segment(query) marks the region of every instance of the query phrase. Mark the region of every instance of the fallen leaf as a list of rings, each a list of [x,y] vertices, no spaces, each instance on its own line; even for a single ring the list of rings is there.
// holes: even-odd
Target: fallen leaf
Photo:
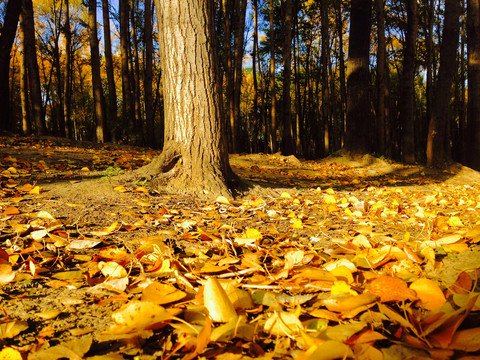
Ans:
[[[23,358],[20,352],[17,350],[10,347],[4,347],[0,352],[0,360],[23,360]]]
[[[303,325],[295,314],[288,312],[280,311],[282,312],[278,312],[274,311],[266,321],[264,327],[264,331],[272,335],[277,336],[294,336],[300,333],[303,329]]]
[[[410,300],[416,300],[416,293],[411,289],[409,289],[407,284],[402,280],[396,277],[386,276],[381,276],[381,277],[374,279],[370,284],[368,291],[380,297],[381,302],[401,301]]]
[[[141,300],[154,303],[160,305],[171,303],[178,301],[186,297],[186,293],[178,289],[173,285],[158,283],[156,282],[149,285],[143,290]]]
[[[206,280],[203,291],[204,305],[209,310],[209,314],[213,321],[225,323],[238,316],[232,304],[225,291],[218,280],[218,279],[211,277]]]
[[[410,284],[410,289],[415,291],[421,303],[421,306],[428,310],[437,310],[447,301],[442,291],[436,283],[431,280],[426,278],[422,278],[415,281]]]
[[[0,323],[0,339],[12,338],[16,336],[21,332],[27,329],[28,325],[26,321],[15,320],[11,320],[6,322]]]

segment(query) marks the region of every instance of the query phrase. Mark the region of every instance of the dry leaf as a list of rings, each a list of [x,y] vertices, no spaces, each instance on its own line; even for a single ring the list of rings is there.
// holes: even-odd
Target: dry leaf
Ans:
[[[410,300],[416,300],[416,294],[413,290],[409,289],[406,283],[402,280],[398,278],[389,276],[382,276],[372,281],[368,289],[368,291],[380,297],[381,302],[401,301]]]
[[[228,297],[225,291],[218,280],[213,277],[209,277],[204,286],[203,292],[204,302],[205,307],[209,310],[209,314],[213,321],[217,322],[221,322],[225,323],[237,317],[237,314],[234,308],[232,303]]]
[[[293,336],[299,334],[303,329],[303,325],[295,314],[288,312],[280,311],[282,312],[273,312],[270,316],[265,323],[264,327],[264,331],[272,335],[277,336]]]
[[[417,280],[410,284],[410,289],[414,290],[421,302],[422,307],[428,310],[436,310],[440,308],[447,301],[442,291],[436,283],[431,280],[426,278],[422,278]]]
[[[4,347],[0,352],[0,360],[23,360],[23,358],[20,352],[17,350],[10,347]]]
[[[172,285],[167,284],[163,284],[155,282],[147,286],[143,291],[141,300],[151,302],[160,305],[171,303],[175,302],[184,298],[187,294],[184,292],[179,290]]]
[[[3,323],[0,323],[0,339],[12,338],[16,336],[21,332],[27,329],[28,325],[26,321],[15,320],[11,320]]]

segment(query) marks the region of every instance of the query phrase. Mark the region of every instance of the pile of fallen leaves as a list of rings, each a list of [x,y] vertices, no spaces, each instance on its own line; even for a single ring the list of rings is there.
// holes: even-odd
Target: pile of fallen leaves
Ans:
[[[480,192],[477,184],[451,184],[431,180],[421,172],[407,180],[387,173],[380,176],[372,165],[359,167],[329,162],[302,163],[279,155],[244,156],[253,166],[232,158],[234,170],[260,184],[266,178],[271,185],[277,176],[293,186],[298,179],[302,187],[290,187],[235,199],[220,197],[209,203],[162,194],[144,184],[111,184],[110,179],[126,169],[138,167],[149,160],[145,153],[105,147],[100,149],[70,148],[72,152],[89,156],[60,162],[0,155],[0,311],[0,359],[98,359],[211,358],[380,359],[473,359],[480,349],[479,309],[480,242]],[[91,187],[106,183],[117,202],[94,207],[86,203],[75,203],[75,183],[82,182],[85,174],[96,169],[99,175]],[[47,174],[49,179],[63,179],[57,186],[72,186],[72,196],[67,199],[52,197],[49,188],[33,180]],[[47,145],[53,155],[67,148],[28,140],[25,147],[36,144],[41,152]],[[254,165],[259,158],[272,166]],[[16,144],[4,142],[6,150]]]

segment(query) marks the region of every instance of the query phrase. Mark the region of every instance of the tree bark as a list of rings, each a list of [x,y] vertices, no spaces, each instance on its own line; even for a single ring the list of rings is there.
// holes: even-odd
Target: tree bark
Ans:
[[[229,166],[222,105],[220,78],[216,61],[215,35],[213,2],[207,2],[192,0],[155,0],[159,33],[159,40],[163,77],[165,120],[165,145],[162,154],[151,163],[137,172],[142,175],[156,175],[170,171],[169,186],[176,191],[199,194],[208,192],[209,195],[229,194],[229,184],[235,177]]]
[[[10,87],[9,85],[10,55],[15,37],[20,14],[22,1],[16,0],[9,0],[6,6],[6,11],[0,38],[0,113],[2,114],[0,122],[0,129],[7,130],[10,126],[10,95],[9,91]]]
[[[435,89],[435,95],[436,105],[433,109],[428,131],[427,148],[427,165],[440,167],[451,161],[451,154],[447,136],[447,129],[450,112],[451,91],[456,69],[456,57],[459,38],[459,27],[460,5],[459,0],[445,0],[445,10],[444,25],[440,53],[440,64],[437,83]]]
[[[293,5],[293,0],[287,0],[284,2],[285,10],[284,8],[283,35],[283,44],[282,48],[283,58],[283,82],[282,105],[283,134],[282,141],[282,153],[285,155],[290,155],[295,153],[295,145],[293,135],[294,134],[291,116],[291,78],[292,72],[291,67],[292,37]]]
[[[336,14],[335,16],[337,32],[339,46],[339,71],[340,93],[340,110],[341,119],[340,117],[341,127],[340,131],[341,143],[343,144],[345,140],[346,120],[346,104],[347,94],[346,83],[345,64],[345,60],[343,41],[343,24],[341,2],[336,0],[335,5]]]
[[[465,145],[466,164],[476,170],[480,170],[480,0],[467,0],[467,31],[468,81],[467,128]]]
[[[415,113],[415,92],[414,87],[415,71],[416,42],[418,29],[417,6],[417,0],[406,0],[407,10],[407,29],[404,53],[401,88],[401,95],[400,100],[401,104],[400,115],[400,122],[403,126],[402,141],[402,160],[407,163],[415,163],[415,133],[414,129]]]
[[[104,142],[105,136],[105,116],[104,111],[105,107],[104,102],[104,98],[101,80],[99,46],[97,30],[96,5],[96,0],[89,0],[88,4],[89,20],[89,34],[91,54],[91,59],[92,81],[94,105],[95,109],[96,127],[96,138],[98,142]]]
[[[259,152],[261,151],[258,145],[259,141],[260,123],[260,119],[258,115],[258,91],[257,68],[257,63],[258,41],[258,0],[253,0],[253,9],[254,23],[253,36],[252,59],[252,67],[253,87],[254,91],[253,98],[253,114],[252,118],[254,122],[256,130],[255,132],[254,151]]]
[[[146,129],[146,141],[148,146],[153,147],[155,146],[155,126],[153,106],[153,31],[152,20],[153,22],[152,4],[152,0],[145,0],[144,4],[145,8],[144,36],[145,48],[144,83],[144,99],[145,107]]]
[[[136,16],[138,3],[136,2],[132,4],[132,8],[130,13],[131,17],[131,37],[132,41],[131,72],[132,86],[134,105],[135,115],[134,132],[136,145],[144,145],[145,143],[142,108],[141,103],[140,78],[140,61],[139,57],[137,33]]]
[[[318,127],[317,141],[322,146],[317,146],[317,157],[322,157],[329,152],[329,136],[330,106],[329,78],[330,58],[329,49],[330,45],[329,26],[329,6],[327,1],[321,1],[320,6],[321,28],[321,39],[322,43],[321,48],[321,85],[322,90],[321,113],[321,126]]]
[[[104,35],[105,59],[105,63],[107,79],[108,92],[107,123],[107,128],[110,129],[111,138],[113,142],[117,142],[117,120],[118,122],[117,113],[117,99],[114,72],[111,37],[110,23],[109,6],[108,0],[102,0],[102,12]]]
[[[25,54],[27,60],[31,99],[33,110],[32,112],[35,125],[35,131],[37,136],[42,136],[46,134],[46,125],[43,110],[42,101],[39,72],[36,52],[35,31],[32,0],[23,0],[22,14],[25,27],[25,41],[24,46],[26,51]]]
[[[351,17],[349,47],[349,53],[347,67],[347,128],[345,146],[346,149],[353,152],[364,153],[369,151],[369,130],[370,126],[369,95],[369,52],[372,8],[370,0],[351,0]]]
[[[58,11],[58,17],[57,14],[56,4],[57,3],[53,2],[54,30],[54,38],[53,53],[54,59],[53,63],[55,68],[56,84],[57,99],[55,107],[56,107],[56,132],[61,138],[66,136],[65,128],[64,105],[64,96],[62,76],[62,71],[60,61],[61,54],[60,53],[60,47],[59,43],[62,13],[62,7]]]

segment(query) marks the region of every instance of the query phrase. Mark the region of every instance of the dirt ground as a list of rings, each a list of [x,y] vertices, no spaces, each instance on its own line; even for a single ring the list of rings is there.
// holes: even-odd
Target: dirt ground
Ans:
[[[443,170],[400,164],[371,156],[353,157],[343,153],[318,161],[305,161],[277,154],[232,155],[230,161],[235,172],[249,181],[250,189],[228,204],[165,193],[161,188],[150,189],[148,182],[127,183],[122,180],[122,175],[149,162],[159,152],[146,149],[89,143],[80,143],[54,138],[0,138],[0,172],[2,183],[0,205],[0,230],[1,248],[10,254],[20,254],[14,268],[15,280],[0,284],[0,322],[14,319],[25,326],[24,330],[12,337],[0,337],[0,347],[13,347],[30,359],[74,358],[81,352],[85,358],[110,359],[155,359],[164,355],[173,340],[168,328],[159,329],[139,347],[137,343],[105,339],[102,334],[112,326],[111,314],[127,301],[140,296],[133,284],[142,281],[141,265],[131,267],[132,280],[126,291],[116,291],[100,286],[102,280],[90,267],[94,263],[106,259],[105,249],[121,249],[131,255],[142,250],[146,239],[160,236],[177,257],[211,255],[212,247],[205,241],[192,241],[199,231],[210,234],[227,224],[231,232],[240,233],[249,228],[254,228],[266,234],[264,247],[272,246],[288,237],[294,246],[312,250],[326,261],[331,258],[332,242],[359,234],[360,228],[369,226],[370,232],[395,239],[404,239],[406,233],[414,241],[435,235],[435,219],[461,217],[463,234],[475,227],[480,220],[475,204],[480,204],[480,173],[459,165]],[[418,267],[419,271],[435,281],[444,289],[454,283],[459,273],[480,266],[480,253],[478,245],[470,244],[468,251],[440,255],[442,266],[428,263]],[[396,201],[406,216],[351,218],[341,211],[330,211],[322,205],[326,189],[338,199],[355,199],[362,213],[383,198],[387,204]],[[415,207],[422,207],[426,198],[434,194],[443,194],[434,217],[406,222]],[[80,246],[75,249],[52,245],[48,237],[32,239],[43,228],[50,234],[74,240],[99,241],[94,248]],[[280,351],[267,338],[260,342],[265,351],[261,356],[278,358],[291,356]],[[293,213],[303,221],[303,227],[293,228],[289,216]],[[39,195],[21,190],[26,183],[40,188]],[[229,358],[253,358],[259,356],[250,347],[242,356]],[[81,348],[75,355],[68,356],[63,347]],[[262,199],[258,206],[243,206],[241,202]],[[213,348],[210,356],[219,358],[219,348]],[[224,353],[236,344],[230,343],[223,347]],[[473,314],[471,321],[480,321],[478,314]],[[51,215],[38,220],[40,212]],[[201,281],[190,279],[196,288]],[[18,209],[18,214],[10,212],[12,207]],[[290,201],[286,194],[299,202]]]

